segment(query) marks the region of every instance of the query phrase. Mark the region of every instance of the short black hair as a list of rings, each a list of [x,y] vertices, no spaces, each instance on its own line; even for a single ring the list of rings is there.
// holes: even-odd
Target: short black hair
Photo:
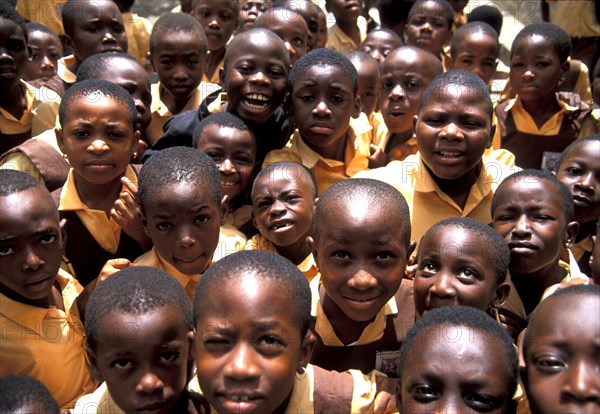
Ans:
[[[0,18],[3,18],[12,21],[21,27],[25,41],[27,42],[28,38],[28,33],[25,20],[16,10],[13,6],[4,2],[0,2]]]
[[[211,125],[214,125],[225,128],[230,128],[243,131],[248,131],[252,137],[256,148],[256,138],[254,133],[245,122],[238,116],[229,112],[221,112],[212,114],[201,120],[195,129],[194,128],[192,147],[196,149],[201,136],[206,128]]]
[[[200,38],[202,45],[201,53],[206,54],[208,49],[207,39],[202,25],[191,15],[187,13],[163,13],[154,24],[151,32],[149,44],[149,50],[151,55],[156,54],[156,45],[159,39],[163,38],[167,33],[176,32],[192,33],[196,35]]]
[[[558,190],[562,204],[562,210],[567,223],[573,220],[574,212],[573,198],[569,188],[548,171],[536,169],[525,169],[510,175],[503,180],[494,192],[491,205],[491,215],[493,216],[497,207],[498,195],[504,186],[515,182],[522,181],[528,182],[531,180],[543,180],[548,182],[555,187],[555,190]]]
[[[384,27],[379,27],[372,30],[367,33],[367,36],[372,33],[375,33],[380,32],[385,33],[391,36],[396,40],[398,41],[401,47],[404,43],[400,35],[392,30]]]
[[[492,266],[495,271],[497,284],[505,282],[507,274],[510,257],[510,251],[504,239],[498,232],[488,225],[468,217],[452,217],[440,221],[431,226],[422,238],[419,247],[417,254],[417,261],[420,260],[421,252],[421,247],[426,239],[434,232],[441,229],[450,228],[461,228],[467,231],[471,234],[482,239],[482,243],[477,245],[477,250],[483,254],[487,262]]]
[[[398,378],[402,378],[402,370],[409,359],[414,346],[418,346],[417,339],[420,335],[432,335],[435,328],[447,326],[464,327],[468,329],[469,335],[476,331],[485,338],[485,342],[499,342],[504,351],[504,355],[490,355],[491,358],[502,358],[510,379],[509,390],[509,396],[513,395],[516,388],[519,376],[518,357],[512,339],[500,324],[483,311],[468,306],[449,306],[434,309],[427,313],[412,326],[405,337],[400,350],[400,354],[397,365]]]
[[[136,58],[126,53],[118,52],[120,53],[100,53],[92,55],[85,59],[80,65],[77,72],[77,81],[80,82],[84,80],[101,78],[107,74],[109,66],[113,60],[124,59],[141,65]]]
[[[24,172],[15,170],[5,169],[0,169],[0,197],[8,196],[25,191],[31,188],[45,188],[42,183],[37,180],[32,176]]]
[[[307,29],[308,30],[308,24],[305,20],[303,16],[299,12],[299,11],[288,8],[281,6],[272,6],[263,13],[255,20],[254,25],[255,28],[266,27],[262,25],[265,24],[268,19],[274,19],[275,12],[282,16],[288,23],[292,24],[296,24],[295,21],[299,19],[303,21],[307,25]],[[310,32],[307,31],[307,35]],[[292,16],[292,14],[295,15],[297,16]]]
[[[318,30],[318,17],[319,11],[323,11],[320,7],[311,0],[275,0],[273,3],[273,7],[280,6],[294,11],[300,14],[304,19],[309,29],[309,33],[316,33]],[[298,3],[303,3],[308,5],[311,10],[304,10]]]
[[[510,56],[512,60],[513,54],[521,40],[534,35],[538,35],[543,37],[550,43],[550,47],[557,53],[561,64],[568,60],[571,50],[571,41],[569,35],[560,27],[554,24],[546,22],[541,22],[539,23],[532,23],[525,26],[516,36],[512,44]]]
[[[253,184],[251,194],[254,193],[254,189],[257,181],[264,176],[271,174],[275,171],[279,171],[284,170],[290,173],[286,175],[290,181],[296,181],[298,176],[304,175],[308,176],[312,185],[313,197],[317,197],[317,182],[314,173],[307,167],[301,164],[288,161],[282,161],[269,164],[257,174]]]
[[[372,56],[368,53],[364,51],[360,50],[353,50],[344,53],[347,58],[352,62],[358,62],[362,64],[365,63],[370,63],[376,65],[379,69],[379,61]]]
[[[86,99],[89,97],[90,102],[97,101],[98,98],[104,96],[113,100],[123,107],[127,112],[129,122],[135,131],[137,112],[132,96],[125,89],[120,86],[108,81],[99,79],[90,79],[79,82],[77,82],[66,91],[62,98],[59,108],[59,120],[62,127],[70,116],[70,108],[74,101],[81,98]]]
[[[498,36],[501,31],[503,23],[503,17],[501,11],[496,7],[489,5],[483,5],[474,8],[467,16],[467,20],[469,23],[479,21],[489,24],[496,32]]]
[[[376,3],[376,7],[379,13],[381,24],[383,28],[391,28],[404,21],[408,21],[408,16],[413,4],[412,2],[403,0],[402,1],[394,0],[380,0]]]
[[[479,22],[474,22],[468,23],[458,28],[452,37],[450,45],[450,52],[452,57],[455,58],[458,51],[464,48],[463,43],[466,37],[476,33],[480,33],[490,37],[496,42],[496,58],[499,53],[499,40],[498,35],[494,29],[487,23],[477,21]]]
[[[443,13],[443,16],[448,23],[448,29],[452,28],[454,21],[454,10],[451,4],[446,0],[417,0],[413,5],[410,10],[408,14],[407,20],[409,20],[416,12],[419,7],[423,4],[427,2],[432,2],[437,4],[441,9]]]
[[[67,0],[63,5],[61,9],[61,15],[63,27],[66,34],[70,36],[74,35],[74,30],[75,22],[82,17],[82,15],[86,16],[86,12],[80,13],[80,7],[97,7],[97,2],[102,1],[114,4],[120,15],[120,11],[116,2],[108,0]]]
[[[314,216],[312,232],[315,242],[317,242],[324,222],[332,220],[331,213],[337,211],[344,206],[351,206],[358,200],[367,200],[372,209],[384,210],[388,216],[392,218],[397,225],[405,247],[410,244],[411,226],[409,208],[404,196],[394,187],[379,180],[364,178],[342,180],[329,187],[318,199]]]
[[[560,166],[569,153],[574,149],[589,142],[597,142],[600,146],[600,134],[594,134],[581,138],[577,139],[570,144],[563,150],[559,159],[558,165],[558,169],[560,169]]]
[[[527,356],[527,351],[535,333],[535,329],[539,315],[543,311],[545,306],[550,306],[555,299],[564,296],[572,296],[574,300],[582,299],[586,297],[591,298],[596,300],[600,300],[600,285],[590,284],[578,284],[559,289],[541,302],[534,310],[528,318],[528,326],[524,336],[523,345],[523,355]],[[593,314],[588,316],[593,317]]]
[[[228,68],[228,64],[231,53],[238,47],[244,47],[243,41],[244,42],[252,41],[254,36],[261,36],[266,37],[276,42],[281,49],[286,51],[285,52],[287,59],[284,63],[284,67],[286,71],[289,69],[290,62],[289,57],[289,53],[283,40],[273,32],[271,30],[264,28],[252,28],[236,35],[227,46],[223,62],[223,66],[225,70]],[[242,45],[238,46],[238,43],[242,43]]]
[[[44,33],[45,33],[54,37],[60,42],[58,36],[53,30],[46,26],[40,23],[34,22],[28,22],[24,24],[28,35],[29,34],[38,31]]]
[[[213,296],[221,292],[225,280],[238,280],[249,276],[249,274],[260,279],[274,282],[281,286],[280,293],[287,296],[287,301],[290,305],[290,309],[303,337],[306,335],[311,319],[311,293],[308,282],[305,277],[295,265],[281,256],[269,252],[258,250],[250,250],[237,252],[223,258],[210,266],[202,276],[197,284],[194,300],[194,326],[197,326],[204,309],[207,295]]]
[[[154,200],[154,195],[159,193],[167,185],[183,183],[202,189],[216,205],[220,206],[222,197],[220,183],[220,175],[215,163],[208,155],[194,148],[184,147],[171,147],[157,152],[143,165],[138,177],[138,198],[141,210],[145,212],[152,204]]]
[[[189,331],[193,330],[192,307],[184,288],[176,279],[167,273],[157,268],[142,266],[132,266],[119,271],[98,285],[94,291],[87,305],[85,325],[86,341],[94,351],[101,337],[100,324],[103,317],[112,312],[118,312],[132,315],[142,315],[158,309],[169,308],[179,309],[181,313],[183,326]]]
[[[448,86],[454,86],[466,92],[469,90],[469,94],[473,95],[474,102],[482,103],[485,105],[491,120],[493,113],[493,106],[488,88],[484,81],[480,77],[469,71],[463,70],[449,70],[435,77],[425,90],[421,98],[418,109],[419,112],[431,99],[435,98],[439,100],[445,100],[444,91]]]
[[[342,72],[346,75],[351,84],[354,97],[358,89],[358,75],[356,69],[347,57],[340,53],[327,48],[318,48],[310,51],[298,59],[290,71],[287,84],[288,92],[292,91],[294,85],[300,76],[313,66],[330,66],[340,68]]]
[[[0,376],[0,412],[5,413],[23,412],[19,410],[26,408],[33,410],[27,412],[59,414],[59,406],[43,383],[33,377],[21,375]]]

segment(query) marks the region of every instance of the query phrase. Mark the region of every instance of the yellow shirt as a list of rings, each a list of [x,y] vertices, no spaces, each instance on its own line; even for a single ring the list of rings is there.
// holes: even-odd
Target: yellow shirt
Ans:
[[[600,24],[597,20],[593,1],[587,0],[572,0],[568,1],[546,0],[549,5],[549,14],[550,22],[556,24],[568,33],[570,37],[600,37]]]
[[[282,161],[289,161],[298,163],[305,166],[313,171],[317,184],[318,195],[321,195],[328,188],[335,183],[348,178],[361,171],[368,169],[368,158],[370,155],[369,144],[370,146],[370,134],[367,133],[356,135],[351,125],[346,136],[345,154],[345,158],[344,162],[324,158],[305,144],[298,130],[295,131],[285,148],[280,150],[274,150],[268,153],[263,164],[263,168],[272,163]]]
[[[373,178],[389,183],[401,192],[405,198],[410,208],[412,230],[411,239],[418,243],[427,230],[434,224],[443,219],[450,217],[470,217],[487,224],[491,222],[491,215],[490,210],[493,193],[504,178],[520,169],[516,167],[510,168],[503,162],[482,156],[483,167],[476,181],[469,192],[464,208],[459,207],[451,198],[440,189],[424,165],[419,153],[407,157],[404,161],[392,161],[387,166],[356,174],[356,178]]]
[[[75,279],[67,273],[59,270],[56,280],[60,284],[65,311],[52,307],[47,309],[17,302],[0,293],[0,376],[11,375],[27,375],[37,378],[46,386],[61,407],[70,407],[79,396],[93,391],[97,385],[89,371],[83,346],[85,333],[75,300],[83,289]]]
[[[223,68],[224,64],[224,59],[222,59],[217,66],[215,70],[210,78],[205,74],[203,74],[203,76],[202,81],[205,82],[217,84],[221,83],[220,82],[220,69]]]
[[[337,336],[323,309],[322,305],[320,301],[319,288],[321,284],[321,278],[318,274],[310,283],[312,296],[311,303],[311,314],[315,319],[315,330],[326,346],[354,346],[368,344],[382,338],[386,325],[387,315],[398,314],[398,309],[395,297],[392,297],[386,304],[377,314],[374,320],[366,326],[358,340],[351,344],[345,345]]]
[[[328,34],[326,46],[328,48],[342,53],[358,49],[360,45],[355,43],[352,39],[341,30],[337,24],[335,24],[328,29]],[[363,16],[359,16],[356,23],[359,29],[361,44],[364,40],[367,33],[367,21]]]
[[[103,211],[91,209],[84,204],[77,191],[75,184],[74,170],[72,168],[66,182],[62,189],[60,196],[60,200],[59,211],[75,211],[79,219],[101,247],[105,250],[111,253],[115,253],[118,248],[121,232],[121,228],[118,223]],[[137,187],[137,176],[131,166],[127,166],[126,170],[124,175]],[[123,185],[121,191],[128,191]],[[76,243],[76,240],[70,240],[70,242]]]
[[[149,20],[134,13],[130,12],[124,12],[122,16],[124,23],[128,41],[128,54],[138,59],[143,65],[149,49],[150,36],[153,25]]]
[[[151,85],[152,102],[151,106],[152,118],[151,122],[146,131],[146,135],[150,142],[154,143],[162,136],[164,124],[174,115],[160,98],[160,91],[163,89],[162,84],[160,82]],[[206,82],[201,82],[180,113],[190,110],[197,110],[203,100],[211,93],[218,89],[218,85],[214,85]]]
[[[69,69],[72,65],[76,63],[76,59],[74,55],[70,55],[59,59],[57,66],[57,74],[60,79],[64,82],[68,84],[72,84],[76,82],[77,78],[75,73],[74,73]]]
[[[29,21],[40,23],[48,27],[58,35],[64,34],[64,30],[61,17],[60,9],[67,0],[18,0],[16,7],[16,9],[22,17]]]
[[[162,270],[168,273],[176,279],[184,288],[190,300],[193,301],[196,286],[201,274],[191,275],[187,275],[182,273],[166,260],[159,255],[154,246],[151,250],[140,256],[133,263],[134,266],[148,266]]]
[[[58,109],[60,102],[60,96],[55,92],[45,87],[38,89],[22,80],[20,81],[26,102],[26,108],[20,119],[16,119],[14,116],[4,109],[0,107],[0,133],[7,135],[23,134],[31,130],[31,136],[38,135],[47,130],[54,128],[58,113]]]
[[[252,219],[252,209],[253,211],[252,205],[242,205],[237,209],[233,211],[226,214],[226,223],[231,225],[237,229],[238,229],[244,224]]]
[[[220,227],[219,241],[212,260],[213,263],[235,252],[243,250],[247,240],[246,236],[240,231],[234,227],[228,224],[225,224]]]
[[[261,250],[265,251],[279,255],[279,254],[272,242],[264,238],[261,234],[257,234],[252,237],[247,243],[244,250]],[[320,273],[319,272],[315,262],[312,254],[309,254],[297,267],[305,276],[309,282],[316,276]]]

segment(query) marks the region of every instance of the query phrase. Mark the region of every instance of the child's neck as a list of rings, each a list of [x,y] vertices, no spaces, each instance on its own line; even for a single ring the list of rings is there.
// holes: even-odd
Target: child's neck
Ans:
[[[413,133],[412,129],[400,132],[391,132],[388,142],[386,146],[385,150],[388,154],[396,147],[404,145],[408,140],[412,137]]]
[[[560,110],[560,107],[554,94],[546,99],[540,99],[533,102],[529,102],[521,101],[524,108],[531,116],[535,123],[538,128],[542,127],[546,122]]]
[[[204,74],[207,79],[212,79],[215,72],[219,68],[220,64],[224,57],[225,53],[225,47],[217,50],[209,50],[207,56],[205,70]]]
[[[290,261],[296,266],[303,262],[310,253],[310,250],[306,241],[306,234],[299,238],[296,242],[290,245],[286,246],[280,246],[273,244],[279,255],[283,256]]]
[[[15,86],[7,90],[1,91],[0,96],[0,108],[2,108],[12,115],[16,119],[20,120],[27,108],[26,92],[24,88],[21,84],[21,82],[17,82]]]
[[[345,162],[345,152],[347,132],[332,143],[329,147],[317,147],[312,144],[308,140],[304,139],[305,144],[314,151],[318,153],[322,158]]]
[[[360,36],[360,31],[356,21],[346,20],[336,20],[336,24],[342,31],[345,34],[353,40],[355,44],[360,45],[361,41]]]
[[[567,274],[566,270],[558,265],[558,258],[557,261],[533,273],[527,274],[521,274],[511,271],[511,277],[514,284],[525,309],[526,314],[529,315],[541,301],[544,291],[551,286],[560,283]]]
[[[172,114],[175,115],[179,114],[185,107],[189,101],[191,96],[183,100],[179,100],[174,97],[167,89],[161,86],[159,91],[159,95],[161,100],[167,107]]]
[[[60,310],[65,311],[65,307],[62,295],[62,289],[59,282],[56,279],[48,295],[40,299],[32,300],[24,297],[8,289],[3,288],[2,293],[9,298],[17,302],[40,308],[47,309],[51,307],[55,307]]]
[[[446,193],[462,210],[464,208],[472,187],[477,180],[482,168],[482,162],[480,162],[478,166],[474,167],[473,169],[457,179],[443,179],[434,175],[429,168],[425,165],[430,174],[442,192]]]
[[[105,184],[92,184],[77,174],[75,174],[75,186],[81,200],[87,207],[91,209],[103,211],[110,217],[110,212],[113,207],[114,203],[119,197],[122,187],[121,178],[124,174]]]
[[[78,59],[80,58],[76,58],[74,63],[70,66],[67,69],[71,72],[75,74],[76,74],[81,63],[82,62]]]
[[[338,339],[346,346],[355,342],[359,339],[365,328],[373,321],[356,321],[348,317],[326,293],[322,284],[319,288],[319,293],[324,313],[327,317]]]

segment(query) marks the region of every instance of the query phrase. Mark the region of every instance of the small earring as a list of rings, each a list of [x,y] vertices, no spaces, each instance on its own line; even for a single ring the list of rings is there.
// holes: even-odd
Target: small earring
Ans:
[[[564,247],[566,247],[568,250],[571,246],[571,242],[568,241],[563,243]]]
[[[69,158],[67,156],[67,154],[63,153],[62,153],[62,157],[65,159]]]
[[[137,151],[136,153],[135,151],[132,155],[132,159],[135,160],[137,159],[138,155]]]
[[[490,307],[488,308],[488,312],[499,324],[500,322],[499,315],[497,307],[490,305]]]

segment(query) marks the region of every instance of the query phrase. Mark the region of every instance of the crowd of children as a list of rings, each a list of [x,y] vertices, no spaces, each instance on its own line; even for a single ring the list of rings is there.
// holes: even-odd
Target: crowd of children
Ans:
[[[65,413],[377,413],[468,412],[535,414],[600,411],[600,69],[599,52],[577,61],[570,45],[578,39],[553,23],[531,23],[515,34],[504,69],[499,35],[503,18],[494,6],[443,0],[392,1],[330,0],[190,0],[152,22],[134,13],[134,0],[0,1],[0,412]]]

